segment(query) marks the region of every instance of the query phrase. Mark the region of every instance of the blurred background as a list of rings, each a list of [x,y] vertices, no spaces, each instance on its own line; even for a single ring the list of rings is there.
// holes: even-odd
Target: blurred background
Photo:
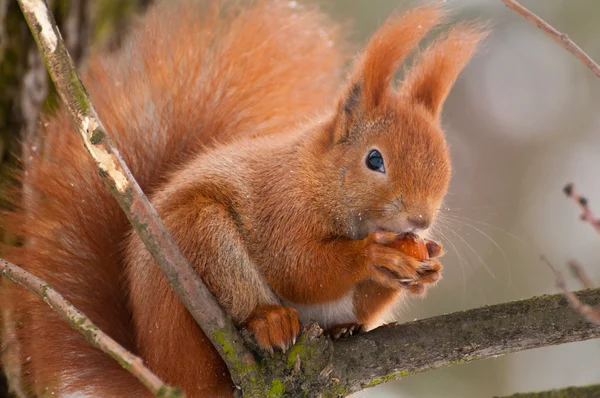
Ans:
[[[556,266],[564,269],[568,260],[577,259],[600,286],[600,238],[589,225],[580,221],[578,207],[560,191],[570,181],[589,199],[591,206],[600,212],[600,80],[580,62],[527,21],[505,7],[500,0],[445,0],[457,20],[476,18],[490,21],[492,33],[456,84],[445,107],[443,120],[451,146],[455,170],[450,193],[434,230],[447,249],[444,278],[424,299],[413,300],[397,317],[401,322],[549,293],[556,293],[552,271],[538,259],[542,253]],[[540,349],[455,366],[418,375],[361,392],[354,397],[482,397],[600,382],[600,340]],[[56,98],[48,84],[44,70],[14,1],[0,0],[0,148],[5,166],[12,163],[9,151],[16,148],[15,138],[20,135],[27,137],[35,126],[39,109],[50,109],[56,105]],[[77,1],[50,1],[72,53],[80,61],[90,46],[116,46],[132,14],[150,2],[143,0]],[[593,0],[529,0],[522,3],[572,39],[593,58],[600,62],[600,2]],[[406,8],[421,1],[377,0],[319,0],[323,7],[338,19],[350,23],[355,43],[362,43],[393,10]],[[567,280],[572,289],[580,288],[572,278]]]

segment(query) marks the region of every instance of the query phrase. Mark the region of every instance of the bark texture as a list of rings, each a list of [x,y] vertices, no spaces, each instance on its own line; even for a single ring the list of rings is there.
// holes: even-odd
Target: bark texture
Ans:
[[[298,344],[285,354],[276,354],[274,359],[266,358],[260,363],[261,382],[266,391],[277,387],[288,396],[320,396],[329,397],[344,396],[382,383],[439,368],[535,348],[586,340],[600,337],[600,327],[586,321],[578,312],[571,308],[566,298],[561,293],[474,309],[393,326],[384,326],[370,332],[333,342],[318,333],[317,325],[311,325]],[[600,288],[575,292],[579,299],[592,305],[600,304]],[[257,382],[244,378],[242,385]],[[254,397],[261,394],[247,394]]]
[[[590,385],[592,386],[574,387],[568,387],[564,388],[538,392],[524,393],[519,393],[503,397],[494,397],[497,398],[595,398],[600,397],[600,385]]]

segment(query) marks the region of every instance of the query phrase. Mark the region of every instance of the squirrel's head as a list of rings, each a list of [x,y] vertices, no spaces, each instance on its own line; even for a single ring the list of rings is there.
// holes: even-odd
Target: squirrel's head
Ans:
[[[485,35],[483,30],[474,25],[464,24],[457,25],[419,54],[403,80],[397,87],[391,85],[394,75],[405,57],[418,43],[430,29],[441,21],[443,14],[438,6],[426,6],[411,11],[400,17],[391,18],[374,36],[357,62],[348,87],[343,93],[335,119],[328,130],[327,167],[336,175],[330,175],[344,199],[335,209],[348,233],[352,238],[362,238],[377,230],[387,230],[399,233],[424,231],[431,225],[447,191],[451,174],[450,156],[440,121],[442,105],[457,77],[472,56],[477,44]]]

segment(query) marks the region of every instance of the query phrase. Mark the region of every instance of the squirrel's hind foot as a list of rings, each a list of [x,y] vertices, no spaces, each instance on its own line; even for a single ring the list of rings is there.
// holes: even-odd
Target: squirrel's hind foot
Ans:
[[[253,334],[259,346],[266,351],[273,354],[274,348],[278,348],[285,352],[296,342],[296,339],[300,332],[300,324],[298,312],[293,307],[285,307],[277,305],[264,305],[256,308],[250,315],[245,323],[245,327]]]

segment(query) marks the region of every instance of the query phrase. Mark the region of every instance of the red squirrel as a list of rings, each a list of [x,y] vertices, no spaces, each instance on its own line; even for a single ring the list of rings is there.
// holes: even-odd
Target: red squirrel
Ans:
[[[427,233],[446,193],[451,175],[450,156],[440,121],[441,105],[486,32],[475,24],[458,23],[419,53],[399,84],[392,82],[404,59],[446,14],[439,5],[425,5],[390,18],[371,38],[344,79],[344,64],[349,58],[342,27],[312,6],[278,0],[200,2],[183,0],[156,4],[136,23],[123,47],[115,53],[96,53],[87,61],[81,76],[100,117],[132,171],[187,259],[238,326],[248,328],[264,350],[287,349],[294,343],[303,322],[315,320],[325,329],[346,331],[354,326],[375,327],[392,304],[405,299],[405,293],[421,294],[439,279],[442,266],[436,257],[422,262],[389,245],[402,233]],[[7,230],[24,238],[23,246],[10,249],[6,258],[47,281],[112,337],[139,356],[164,381],[183,388],[189,397],[231,396],[234,388],[224,363],[166,281],[98,175],[65,110],[45,118],[41,130],[46,145],[35,150],[27,169],[33,194],[5,219]],[[1,292],[4,335],[17,342],[5,348],[4,362],[18,369],[11,381],[29,396],[135,397],[149,394],[138,381],[113,360],[90,345],[39,298],[12,283],[3,282]]]

